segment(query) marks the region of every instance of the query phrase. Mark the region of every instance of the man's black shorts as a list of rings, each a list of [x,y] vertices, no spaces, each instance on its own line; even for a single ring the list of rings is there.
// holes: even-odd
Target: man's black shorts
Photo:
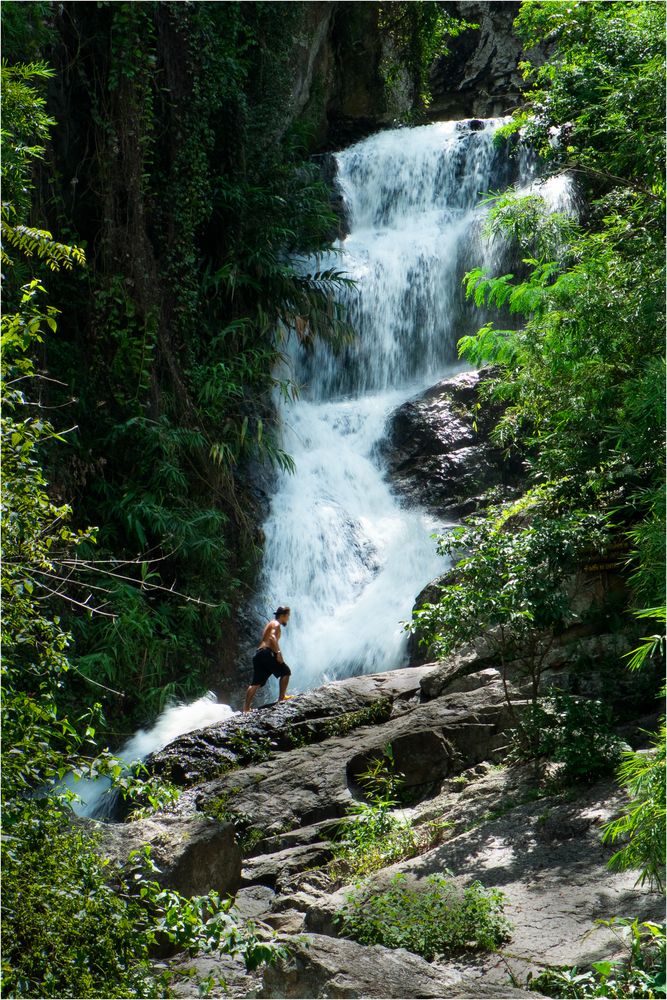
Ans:
[[[279,678],[291,675],[291,671],[287,665],[283,663],[278,663],[276,655],[271,649],[265,647],[257,650],[253,658],[253,677],[251,683],[253,685],[263,686],[271,675]]]

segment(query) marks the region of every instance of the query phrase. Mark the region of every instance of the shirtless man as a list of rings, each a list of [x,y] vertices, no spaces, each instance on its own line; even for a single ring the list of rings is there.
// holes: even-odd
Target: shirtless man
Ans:
[[[258,689],[263,686],[271,675],[279,678],[279,702],[285,701],[288,697],[286,691],[291,673],[290,669],[284,662],[279,644],[281,633],[281,626],[286,626],[290,616],[290,608],[285,606],[279,606],[276,611],[273,619],[267,623],[263,631],[262,638],[257,650],[253,658],[253,679],[247,690],[243,712],[248,713],[254,697]]]

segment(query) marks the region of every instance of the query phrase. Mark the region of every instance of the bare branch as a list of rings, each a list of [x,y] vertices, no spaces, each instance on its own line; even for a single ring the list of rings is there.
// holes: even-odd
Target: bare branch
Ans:
[[[98,607],[92,607],[86,602],[81,602],[76,600],[70,595],[59,589],[50,588],[40,581],[35,581],[36,585],[46,591],[45,597],[36,597],[37,600],[45,600],[50,597],[59,597],[71,604],[77,606],[90,613],[108,617],[114,620],[118,618],[117,614],[108,612],[101,610],[110,602],[106,602]]]

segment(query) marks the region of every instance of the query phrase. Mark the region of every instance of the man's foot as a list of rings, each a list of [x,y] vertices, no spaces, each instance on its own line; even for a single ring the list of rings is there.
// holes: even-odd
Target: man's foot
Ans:
[[[295,696],[287,694],[277,700],[280,702],[293,699]]]

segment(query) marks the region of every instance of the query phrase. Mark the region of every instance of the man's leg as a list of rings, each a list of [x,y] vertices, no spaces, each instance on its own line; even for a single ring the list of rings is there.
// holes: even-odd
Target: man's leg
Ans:
[[[257,691],[261,685],[250,685],[247,690],[246,695],[243,713],[249,712],[251,705],[253,699]]]
[[[290,677],[289,672],[279,678],[279,701],[283,701],[286,700],[286,692]]]

